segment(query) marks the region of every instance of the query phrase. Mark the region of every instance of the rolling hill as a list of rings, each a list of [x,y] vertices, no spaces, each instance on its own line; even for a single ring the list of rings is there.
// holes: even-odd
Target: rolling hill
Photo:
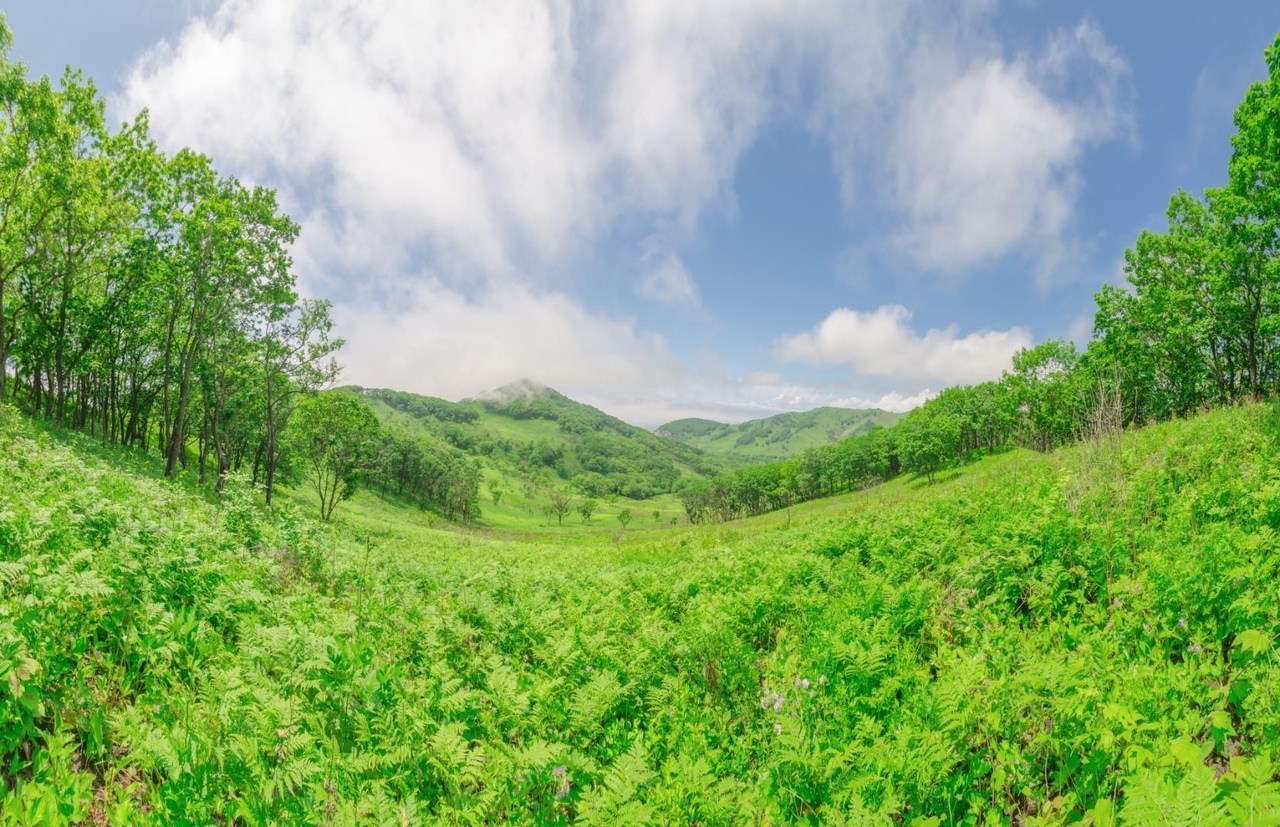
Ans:
[[[804,412],[790,412],[737,424],[727,424],[704,419],[692,418],[673,421],[659,427],[655,432],[659,436],[729,459],[738,464],[750,464],[783,460],[797,455],[806,449],[835,442],[863,434],[878,426],[891,428],[903,415],[876,409],[851,409],[832,407],[824,407]]]
[[[527,521],[528,516],[541,515],[548,490],[567,487],[583,497],[645,501],[644,512],[679,508],[671,494],[688,483],[734,467],[731,460],[641,429],[530,380],[522,380],[459,402],[393,390],[350,386],[345,389],[367,400],[387,428],[446,445],[470,456],[480,465],[488,494],[484,506],[487,524],[513,526]]]

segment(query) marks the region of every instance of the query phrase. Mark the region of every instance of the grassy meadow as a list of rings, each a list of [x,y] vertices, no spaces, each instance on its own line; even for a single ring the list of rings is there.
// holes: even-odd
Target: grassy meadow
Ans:
[[[905,476],[879,487],[725,525],[660,527],[641,513],[625,532],[604,510],[589,524],[458,530],[365,491],[340,506],[332,526],[315,522],[306,490],[289,491],[269,514],[239,480],[219,503],[159,476],[150,463],[5,412],[0,427],[0,755],[4,762],[0,824],[1069,824],[1277,824],[1280,792],[1272,781],[1280,738],[1280,670],[1273,645],[1279,626],[1280,443],[1269,407],[1224,410],[1046,454],[1010,450],[940,475],[936,486]]]

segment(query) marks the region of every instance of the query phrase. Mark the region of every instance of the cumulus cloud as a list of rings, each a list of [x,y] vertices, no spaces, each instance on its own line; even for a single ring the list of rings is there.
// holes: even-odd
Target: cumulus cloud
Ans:
[[[837,399],[829,403],[833,406],[860,409],[874,408],[899,413],[909,411],[922,405],[937,394],[929,389],[925,389],[915,394],[903,394],[895,390],[873,399],[858,397],[849,397]]]
[[[782,362],[803,361],[818,364],[849,364],[857,374],[891,376],[908,379],[941,381],[947,383],[971,383],[995,379],[1010,366],[1013,353],[1032,344],[1031,334],[1025,328],[1016,327],[1003,331],[980,331],[959,337],[957,326],[930,330],[921,337],[909,324],[913,314],[902,305],[885,305],[873,311],[859,311],[842,308],[833,311],[811,331],[778,339],[774,348],[775,357]]]
[[[190,144],[340,214],[328,227],[347,257],[385,264],[421,247],[456,270],[527,274],[588,244],[620,220],[638,220],[677,233],[694,231],[705,208],[728,197],[738,160],[767,122],[795,114],[797,78],[812,72],[818,87],[808,122],[829,140],[847,201],[886,197],[898,211],[897,243],[925,267],[957,272],[1030,243],[1055,243],[1069,224],[1078,185],[1075,168],[1083,151],[1125,130],[1127,67],[1091,22],[1052,37],[1040,53],[1008,57],[987,23],[991,4],[971,3],[950,14],[917,2],[808,0],[787,8],[764,0],[734,4],[636,0],[599,7],[568,2],[427,4],[403,0],[227,0],[212,17],[196,19],[174,43],[159,44],[136,65],[125,87],[125,109],[152,107],[154,128],[166,145]]]
[[[698,288],[680,258],[708,211],[732,210],[734,176],[740,159],[769,124],[798,119],[827,141],[849,210],[873,203],[888,219],[893,248],[918,267],[955,274],[1016,251],[1039,249],[1043,275],[1067,248],[1082,154],[1125,133],[1127,68],[1092,23],[1051,37],[1037,49],[1010,56],[991,25],[992,3],[966,2],[947,12],[918,0],[801,0],[797,3],[661,0],[423,3],[416,0],[224,0],[218,9],[144,55],[129,74],[118,109],[151,108],[153,132],[167,149],[190,145],[242,177],[277,187],[304,227],[296,259],[305,283],[335,297],[352,380],[462,396],[522,375],[573,388],[639,388],[658,407],[715,402],[699,395],[697,366],[682,365],[659,336],[579,302],[566,276],[599,245],[626,235],[662,237],[668,251],[655,258],[643,245],[635,263],[649,268],[633,288],[654,301],[699,308]],[[838,310],[812,332],[784,339],[777,347],[791,360],[852,364],[859,374],[955,382],[982,375],[1029,337],[1020,329],[959,337],[953,329],[914,335],[901,309],[868,314]],[[783,381],[749,390],[718,386],[732,405],[790,405],[834,395]],[[897,358],[857,333],[868,325],[891,332],[916,358]],[[877,388],[877,406],[907,405],[919,395],[914,389],[890,398]]]
[[[1128,68],[1092,24],[1085,22],[1071,33],[1057,36],[1041,58],[993,58],[977,61],[954,76],[922,86],[902,113],[895,130],[899,152],[893,159],[892,195],[908,217],[896,240],[924,266],[953,272],[994,259],[1026,243],[1047,246],[1045,264],[1052,265],[1071,217],[1079,183],[1075,167],[1086,148],[1115,138],[1128,124],[1120,92]],[[1097,78],[1086,98],[1072,98],[1059,89],[1080,75]]]
[[[193,145],[244,172],[294,189],[299,200],[330,205],[342,214],[329,226],[351,258],[382,265],[421,244],[456,268],[476,267],[487,277],[560,259],[620,215],[640,214],[656,224],[691,230],[705,205],[723,195],[740,155],[769,111],[769,29],[780,11],[766,3],[732,8],[674,2],[623,2],[598,9],[563,3],[422,3],[411,0],[227,0],[213,17],[195,20],[175,43],[156,46],[133,69],[125,89],[125,109],[152,108],[154,129],[166,146]]]
[[[338,321],[350,338],[344,356],[351,380],[369,386],[385,386],[455,399],[524,378],[536,379],[569,394],[609,393],[666,387],[681,381],[681,370],[661,337],[638,330],[631,320],[595,314],[564,293],[534,291],[519,287],[488,290],[470,297],[432,278],[419,280],[401,294],[393,307],[338,308]]]

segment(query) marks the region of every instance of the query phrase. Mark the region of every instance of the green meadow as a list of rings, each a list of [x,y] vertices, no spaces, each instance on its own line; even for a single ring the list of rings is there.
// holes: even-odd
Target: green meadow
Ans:
[[[323,525],[302,489],[287,491],[268,512],[239,477],[217,504],[145,460],[5,412],[0,431],[0,746],[6,767],[1,824],[523,823],[528,824],[1276,824],[1280,791],[1271,780],[1280,738],[1280,668],[1276,661],[1280,432],[1267,405],[1221,411],[1044,454],[1015,449],[941,473],[935,486],[908,474],[875,488],[721,525],[646,526],[529,524],[519,532],[456,528],[362,490]]]

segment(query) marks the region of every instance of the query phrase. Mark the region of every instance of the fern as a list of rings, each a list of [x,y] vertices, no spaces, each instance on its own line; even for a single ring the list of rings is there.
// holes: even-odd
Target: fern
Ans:
[[[586,827],[613,824],[635,825],[648,823],[652,812],[651,808],[638,799],[642,790],[657,775],[647,766],[647,752],[642,742],[637,739],[628,750],[613,763],[602,781],[582,797],[578,813],[578,821]]]
[[[1274,769],[1270,761],[1264,755],[1247,759],[1239,757],[1232,759],[1229,773],[1222,778],[1222,787],[1227,792],[1226,807],[1233,823],[1245,827],[1275,827],[1280,824],[1280,786],[1274,779]]]

